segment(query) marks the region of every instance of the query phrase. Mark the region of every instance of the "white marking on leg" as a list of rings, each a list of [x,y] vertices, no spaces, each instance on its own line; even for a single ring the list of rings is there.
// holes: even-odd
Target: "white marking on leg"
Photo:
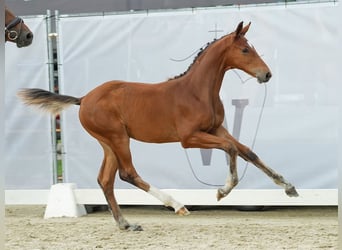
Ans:
[[[150,188],[148,192],[150,194],[162,202],[165,206],[169,206],[174,208],[175,212],[176,212],[183,207],[184,207],[184,205],[180,203],[173,199],[173,198],[171,195],[167,194],[152,186],[150,186]]]
[[[230,173],[227,178],[226,182],[224,186],[220,188],[224,195],[228,195],[233,188],[237,185],[237,176],[236,174],[232,174]]]

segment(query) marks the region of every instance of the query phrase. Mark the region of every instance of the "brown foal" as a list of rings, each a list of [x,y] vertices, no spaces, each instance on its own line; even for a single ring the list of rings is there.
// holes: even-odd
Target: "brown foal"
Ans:
[[[18,94],[27,105],[36,105],[46,111],[53,113],[57,113],[70,105],[80,105],[79,116],[81,123],[88,133],[98,140],[104,151],[104,157],[98,177],[98,182],[103,191],[113,215],[120,229],[133,230],[142,230],[141,226],[128,223],[121,213],[119,206],[114,195],[114,182],[117,171],[122,180],[126,181],[158,198],[164,205],[173,207],[177,214],[184,215],[189,213],[185,207],[170,196],[147,183],[137,173],[132,163],[130,148],[130,138],[146,142],[160,143],[175,142],[180,142],[184,148],[212,148],[224,150],[230,157],[230,173],[224,186],[218,189],[217,194],[218,200],[226,196],[238,184],[237,163],[237,155],[252,163],[272,179],[277,184],[285,188],[286,194],[290,196],[298,196],[295,187],[261,161],[255,153],[232,137],[222,125],[224,117],[224,108],[219,96],[222,81],[226,71],[230,69],[239,69],[244,71],[257,79],[259,83],[267,82],[271,77],[271,72],[254,48],[249,45],[245,36],[251,23],[244,27],[241,21],[235,31],[211,43],[202,51],[198,55],[187,71],[183,74],[167,81],[155,84],[149,84],[119,81],[109,81],[97,87],[81,98],[55,94],[44,90],[36,89],[23,89]]]

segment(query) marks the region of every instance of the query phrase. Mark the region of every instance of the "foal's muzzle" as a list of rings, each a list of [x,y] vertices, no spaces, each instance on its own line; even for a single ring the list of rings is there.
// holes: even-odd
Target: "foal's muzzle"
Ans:
[[[267,72],[258,72],[256,75],[256,77],[259,83],[261,83],[268,82],[272,76],[271,72],[269,71]]]

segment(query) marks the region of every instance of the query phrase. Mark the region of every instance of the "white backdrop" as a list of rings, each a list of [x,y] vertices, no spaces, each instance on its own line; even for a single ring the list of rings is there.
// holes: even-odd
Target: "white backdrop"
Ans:
[[[171,60],[185,58],[214,38],[232,32],[241,20],[252,23],[247,37],[271,68],[273,77],[267,85],[266,102],[254,150],[268,165],[283,175],[298,188],[320,189],[337,188],[337,170],[338,124],[342,118],[338,116],[338,100],[341,89],[337,66],[337,59],[341,54],[338,44],[337,25],[341,20],[336,7],[324,4],[310,5],[276,6],[255,7],[236,9],[217,9],[173,12],[154,12],[135,14],[79,17],[63,17],[60,21],[60,40],[62,60],[61,91],[66,94],[81,96],[105,81],[116,79],[154,83],[163,81],[186,70],[194,57],[182,62]],[[213,150],[210,165],[203,164],[199,149],[183,150],[179,144],[148,144],[132,141],[133,160],[138,171],[144,179],[160,188],[208,189],[213,187],[201,183],[195,178],[193,172],[202,181],[217,185],[224,183],[228,169],[225,156],[220,150]],[[63,114],[63,137],[65,153],[65,177],[67,182],[75,182],[81,188],[99,188],[96,180],[98,171],[102,161],[102,150],[95,140],[84,131],[78,120],[78,107],[73,107]],[[225,105],[228,127],[231,132],[234,122],[235,108],[232,104],[232,99],[248,99],[249,103],[244,110],[240,137],[240,141],[251,146],[256,133],[257,121],[261,111],[265,94],[265,87],[251,80],[243,84],[235,72],[231,71],[226,74],[221,92],[221,96]],[[269,178],[249,164],[245,177],[244,177],[237,188],[276,188]],[[243,160],[239,160],[239,171],[241,175],[246,165]],[[131,186],[118,180],[117,187],[126,188]],[[244,73],[236,71],[244,79],[248,78]]]
[[[48,66],[46,31],[46,25],[44,17],[39,17],[35,18],[25,18],[25,22],[34,34],[34,42],[28,47],[18,49],[14,43],[6,43],[5,50],[6,55],[5,66],[5,77],[6,83],[5,90],[5,149],[4,147],[5,158],[2,164],[5,164],[5,189],[25,189],[29,188],[43,189],[50,188],[53,180],[50,116],[42,115],[38,113],[30,108],[24,106],[16,96],[16,92],[21,88],[38,88],[49,89]]]

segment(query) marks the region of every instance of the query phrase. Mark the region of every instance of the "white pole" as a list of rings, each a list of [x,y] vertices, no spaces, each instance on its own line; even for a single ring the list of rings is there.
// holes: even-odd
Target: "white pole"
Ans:
[[[3,147],[4,147],[4,109],[5,111],[4,104],[4,96],[5,88],[4,79],[5,79],[4,75],[5,71],[4,62],[5,58],[4,45],[5,41],[4,37],[5,37],[4,31],[5,23],[5,19],[4,0],[0,0],[0,24],[1,30],[0,39],[0,160],[4,159]],[[5,230],[4,219],[5,214],[4,211],[4,170],[5,172],[4,164],[0,164],[0,221],[0,249],[4,249],[4,234]]]
[[[47,35],[48,55],[49,79],[50,91],[55,92],[54,85],[54,69],[53,48],[53,42],[54,36],[53,36],[51,24],[52,24],[52,18],[51,11],[47,9],[47,20],[46,18],[47,24],[47,31],[48,37]],[[53,183],[56,184],[57,182],[57,154],[56,156],[57,149],[56,140],[57,142],[56,135],[56,118],[52,114],[51,119],[51,133],[53,153],[52,165],[53,179]]]
[[[338,154],[338,174],[339,172],[338,185],[338,222],[339,228],[338,226],[339,244],[339,249],[342,249],[342,97],[340,97],[339,100],[339,124],[338,139],[339,143]],[[342,50],[339,50],[339,54],[335,56],[340,59],[339,60],[339,64],[341,69],[342,61]],[[339,29],[339,31],[337,35],[339,44],[341,44],[342,40],[342,33]],[[340,14],[342,11],[342,4],[338,4],[338,10]],[[340,83],[338,93],[342,93],[342,86]],[[342,20],[341,15],[339,15],[340,19],[341,20]]]
[[[339,124],[338,139],[339,143],[338,154],[338,172],[339,176],[338,181],[338,221],[338,230],[339,240],[338,245],[339,243],[339,249],[342,249],[342,97],[340,97],[339,100]],[[342,61],[342,50],[339,50],[339,54],[335,56],[340,59],[339,60],[339,64],[341,69]],[[339,29],[339,31],[337,35],[339,44],[341,44],[342,40],[342,33]],[[342,11],[342,4],[338,4],[338,10],[340,14]],[[340,83],[338,93],[342,93],[342,86]],[[339,16],[342,21],[341,15],[339,15]]]

